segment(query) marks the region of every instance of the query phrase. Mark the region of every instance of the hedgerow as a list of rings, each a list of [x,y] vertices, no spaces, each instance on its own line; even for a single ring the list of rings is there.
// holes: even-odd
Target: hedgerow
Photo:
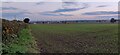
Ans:
[[[28,24],[24,23],[25,22],[15,20],[11,21],[5,20],[3,18],[2,23],[2,50],[3,54],[14,53],[31,53],[35,52],[33,53],[37,52],[37,50],[35,40],[33,36],[31,35],[30,30]]]

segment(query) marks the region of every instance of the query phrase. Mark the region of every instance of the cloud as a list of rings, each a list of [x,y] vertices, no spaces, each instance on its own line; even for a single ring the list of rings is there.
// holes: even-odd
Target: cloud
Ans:
[[[45,3],[44,2],[37,2],[36,5],[40,5]]]
[[[2,2],[7,4],[9,3],[13,3],[11,2]]]
[[[81,14],[84,15],[105,15],[116,14],[120,14],[120,12],[116,11],[97,11],[95,12],[88,12]]]
[[[62,7],[65,8],[71,8],[69,7],[76,8],[74,7],[80,8],[80,7],[82,3],[76,2],[62,2]]]
[[[109,17],[114,18],[119,17],[117,16],[97,16],[99,17],[106,18],[111,18]]]
[[[62,2],[63,4],[70,5],[80,5],[78,3],[80,2]]]
[[[116,15],[112,15],[114,16],[97,16],[96,18],[106,19],[110,19],[113,18],[118,19],[118,16]]]
[[[17,10],[17,8],[11,7],[1,7],[3,11],[4,10]]]
[[[83,9],[85,9],[89,7],[88,4],[86,4],[84,3],[83,7],[79,8],[69,8],[59,9],[52,12],[70,12],[77,11]]]
[[[99,5],[101,6],[96,6],[99,7],[107,7],[109,5]]]
[[[76,11],[84,8],[76,8],[74,9],[60,9],[53,11],[56,12],[67,12]]]
[[[72,16],[74,15],[68,14],[64,14],[60,12],[70,12],[77,11],[83,9],[85,9],[89,7],[88,4],[83,3],[82,5],[84,5],[80,8],[65,8],[59,9],[52,11],[42,12],[38,14],[49,16]],[[75,4],[77,2],[65,2],[63,3],[71,4]]]
[[[32,14],[28,12],[23,12],[25,11],[21,12],[11,12],[5,13],[7,12],[3,13],[5,12],[2,13],[2,17],[11,18],[16,16],[19,17],[26,17],[28,13],[29,14]]]
[[[0,7],[1,8],[2,8],[3,13],[2,11],[3,14],[8,14],[12,15],[13,14],[17,14],[15,15],[20,14],[33,14],[27,11],[28,10],[20,9],[15,7]],[[4,11],[5,11],[5,12],[4,13]],[[11,13],[12,14],[10,14],[10,13]]]
[[[50,12],[43,12],[38,14],[49,16],[71,16],[73,15],[67,14],[58,13]]]

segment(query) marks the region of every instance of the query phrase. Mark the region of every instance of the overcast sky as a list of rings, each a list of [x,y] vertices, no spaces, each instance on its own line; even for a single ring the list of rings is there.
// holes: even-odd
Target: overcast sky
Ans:
[[[119,0],[0,0],[3,2],[61,2],[65,1],[74,2],[119,2]]]
[[[117,0],[113,2],[112,2],[109,0],[111,2],[69,2],[66,0],[67,1],[57,2],[44,2],[41,0],[43,2],[3,2],[1,7],[0,5],[0,8],[2,8],[2,10],[0,10],[1,13],[2,11],[2,17],[10,20],[14,19],[14,17],[17,17],[17,19],[21,20],[26,17],[28,17],[33,21],[42,20],[42,21],[46,20],[44,21],[49,20],[88,20],[99,19],[103,19],[107,20],[113,18],[119,19],[118,18],[118,2],[116,2]]]

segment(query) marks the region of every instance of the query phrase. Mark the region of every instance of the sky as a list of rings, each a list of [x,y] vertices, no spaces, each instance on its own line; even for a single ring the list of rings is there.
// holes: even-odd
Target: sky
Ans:
[[[109,2],[104,2],[106,1],[102,2],[103,1],[99,2],[86,2],[85,0],[81,2],[80,1],[76,2],[78,0],[74,1],[76,0],[72,1],[73,0],[69,1],[71,0],[67,1],[67,0],[65,2],[65,0],[61,2],[43,2],[42,0],[39,2],[21,2],[23,1],[18,2],[14,1],[16,2],[2,2],[2,6],[0,6],[1,10],[0,8],[0,12],[2,13],[2,18],[8,19],[11,20],[15,19],[15,16],[18,20],[22,20],[27,17],[30,18],[31,21],[38,21],[38,20],[42,21],[46,21],[61,20],[108,20],[112,18],[114,18],[118,19],[118,4],[117,0],[116,0],[113,2],[112,2],[109,0]]]
[[[0,0],[3,2],[61,2],[65,1],[74,2],[119,2],[119,0]]]

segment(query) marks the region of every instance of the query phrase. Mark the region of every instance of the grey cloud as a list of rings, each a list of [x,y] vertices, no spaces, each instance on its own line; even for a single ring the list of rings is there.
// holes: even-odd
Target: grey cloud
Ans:
[[[61,14],[61,12],[70,12],[77,11],[83,9],[85,9],[89,7],[88,4],[84,3],[83,2],[83,7],[79,8],[70,8],[58,9],[53,11],[49,11],[40,13],[41,15],[54,16],[72,16],[74,15],[66,14]],[[67,3],[71,3],[72,4],[71,2],[67,2]]]
[[[43,12],[38,14],[42,15],[51,16],[73,16],[69,14],[64,14],[51,12]]]
[[[45,3],[43,2],[40,2],[36,3],[36,5],[40,5]]]
[[[3,11],[4,10],[17,10],[19,8],[9,7],[1,7]]]
[[[85,5],[81,8],[69,8],[59,9],[52,12],[70,12],[80,10],[85,9],[89,7],[88,4],[82,3]]]
[[[99,5],[101,6],[96,6],[99,7],[107,7],[109,5]]]
[[[118,19],[118,16],[97,16],[96,18],[106,19],[110,19],[113,18]]]
[[[95,12],[87,12],[82,14],[85,15],[103,15],[116,14],[120,14],[120,12],[114,11],[97,11]]]
[[[20,17],[26,17],[27,15],[25,14],[32,14],[28,12],[12,12],[8,13],[10,12],[6,13],[3,12],[2,15],[2,17],[5,17],[10,18],[15,16]]]
[[[78,2],[62,2],[63,4],[70,5],[79,5]]]

